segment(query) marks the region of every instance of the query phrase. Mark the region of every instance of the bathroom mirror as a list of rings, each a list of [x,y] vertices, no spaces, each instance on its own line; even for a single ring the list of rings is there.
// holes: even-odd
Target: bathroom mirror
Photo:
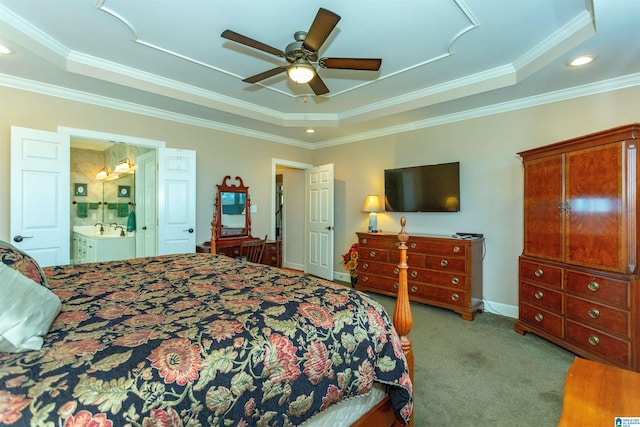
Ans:
[[[240,177],[236,177],[237,184],[233,185],[228,182],[232,178],[226,175],[221,185],[216,185],[218,189],[216,193],[214,219],[216,230],[216,235],[218,239],[243,237],[251,235],[250,231],[251,223],[249,210],[250,206],[250,201],[248,189],[244,184]]]
[[[134,173],[121,174],[117,179],[109,180],[103,182],[102,211],[102,222],[105,224],[116,223],[120,225],[126,225],[129,212],[135,200],[135,180]]]

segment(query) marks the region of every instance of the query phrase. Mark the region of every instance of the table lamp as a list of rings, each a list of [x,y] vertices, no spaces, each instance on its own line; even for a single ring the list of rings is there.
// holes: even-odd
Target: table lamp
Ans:
[[[363,212],[369,212],[369,223],[368,232],[377,232],[377,212],[383,212],[384,210],[381,205],[378,195],[368,195],[362,209]]]

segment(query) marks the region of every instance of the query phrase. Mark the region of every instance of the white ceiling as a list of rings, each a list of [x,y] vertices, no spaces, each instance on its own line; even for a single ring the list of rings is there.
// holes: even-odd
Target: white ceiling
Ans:
[[[640,0],[326,0],[322,1],[266,0],[98,0],[0,0],[0,42],[15,52],[0,58],[0,85],[32,90],[309,148],[331,145],[527,106],[640,84]],[[219,37],[226,28],[282,50],[293,41],[294,32],[308,30],[320,6],[333,11],[342,18],[321,48],[319,56],[383,58],[379,72],[318,69],[331,93],[316,97],[307,85],[294,84],[283,73],[257,84],[244,83],[242,79],[287,63],[282,59]],[[581,68],[570,69],[566,62],[582,53],[596,55],[596,62]],[[312,135],[303,131],[310,127],[317,131]]]

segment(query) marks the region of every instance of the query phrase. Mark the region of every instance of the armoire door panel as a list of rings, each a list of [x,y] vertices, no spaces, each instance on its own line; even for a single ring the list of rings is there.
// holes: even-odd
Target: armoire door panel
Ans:
[[[524,254],[531,256],[560,261],[563,259],[563,155],[557,155],[531,161],[525,164],[524,173],[525,186],[524,215],[525,238],[524,243]]]
[[[614,143],[592,148],[567,153],[565,163],[565,173],[566,177],[565,190],[566,201],[569,208],[566,215],[565,261],[571,264],[623,272],[624,268],[622,237],[623,213],[622,206],[623,174],[624,173],[622,143]]]

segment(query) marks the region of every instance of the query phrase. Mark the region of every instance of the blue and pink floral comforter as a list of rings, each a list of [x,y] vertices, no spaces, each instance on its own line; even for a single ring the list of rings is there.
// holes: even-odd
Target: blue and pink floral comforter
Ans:
[[[406,420],[412,410],[412,389],[401,344],[387,314],[375,301],[346,287],[278,269],[207,254],[184,254],[111,262],[45,268],[50,287],[63,301],[63,310],[53,324],[41,351],[16,354],[0,353],[0,425],[87,426],[294,426],[341,400],[370,390],[375,380],[389,385],[395,412]]]

